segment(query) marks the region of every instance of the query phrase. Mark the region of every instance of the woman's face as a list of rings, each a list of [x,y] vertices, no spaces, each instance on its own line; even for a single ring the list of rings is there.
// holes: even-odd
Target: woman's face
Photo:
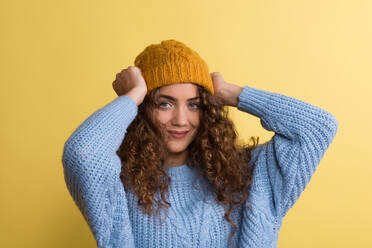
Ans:
[[[169,153],[177,153],[184,152],[193,140],[198,130],[200,119],[200,99],[197,87],[196,85],[189,83],[178,83],[161,87],[155,96],[157,100],[158,104],[154,111],[154,117],[165,129],[165,137],[162,138],[166,144]]]

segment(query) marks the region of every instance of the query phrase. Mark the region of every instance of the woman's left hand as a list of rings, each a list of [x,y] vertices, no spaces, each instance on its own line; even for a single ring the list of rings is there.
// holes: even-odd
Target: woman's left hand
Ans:
[[[238,101],[238,97],[241,92],[243,88],[239,86],[225,82],[220,72],[213,72],[211,73],[210,74],[212,79],[214,90],[214,95],[222,99],[224,105],[237,107]]]

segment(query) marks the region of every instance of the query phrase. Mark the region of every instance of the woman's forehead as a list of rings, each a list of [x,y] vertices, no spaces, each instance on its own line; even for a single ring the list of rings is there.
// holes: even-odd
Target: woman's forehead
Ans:
[[[166,95],[171,96],[175,98],[191,98],[197,96],[199,96],[198,88],[195,84],[191,83],[177,83],[175,84],[171,84],[160,87],[157,95]]]

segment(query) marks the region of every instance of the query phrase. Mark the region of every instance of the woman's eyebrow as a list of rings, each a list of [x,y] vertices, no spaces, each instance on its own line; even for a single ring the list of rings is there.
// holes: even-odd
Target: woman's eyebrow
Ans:
[[[166,98],[168,99],[176,102],[177,100],[177,99],[173,97],[168,95],[161,94],[160,93],[159,98],[161,97]],[[194,97],[187,100],[188,101],[190,101],[200,99],[200,97],[198,96],[196,97]]]

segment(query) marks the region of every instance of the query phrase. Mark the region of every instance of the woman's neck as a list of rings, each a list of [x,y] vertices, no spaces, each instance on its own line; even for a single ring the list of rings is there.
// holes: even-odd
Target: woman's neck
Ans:
[[[164,163],[165,167],[170,167],[182,165],[186,163],[188,155],[188,151],[187,150],[177,153],[169,153]]]

